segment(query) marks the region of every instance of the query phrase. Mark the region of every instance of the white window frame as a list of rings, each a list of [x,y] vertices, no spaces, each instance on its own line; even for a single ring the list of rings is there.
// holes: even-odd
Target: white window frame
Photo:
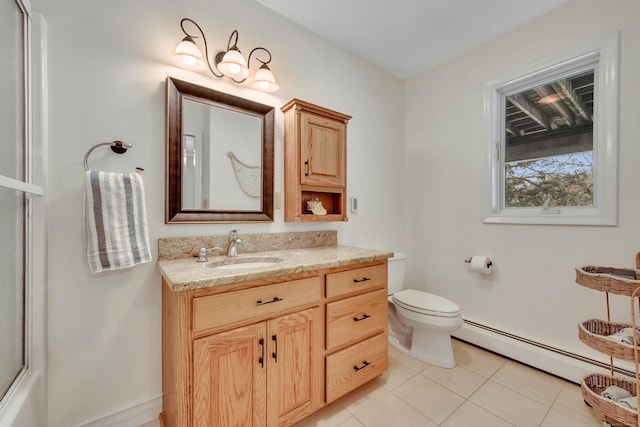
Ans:
[[[46,225],[44,192],[47,177],[46,160],[47,156],[46,131],[47,114],[46,105],[46,27],[43,17],[37,16],[37,25],[33,26],[30,0],[15,0],[24,14],[24,79],[25,83],[24,96],[25,137],[24,158],[24,181],[5,176],[0,176],[0,186],[24,193],[26,198],[25,209],[25,255],[24,366],[13,383],[0,402],[0,426],[46,426],[47,418],[46,385],[46,317]],[[36,47],[32,50],[32,32],[35,32]],[[33,82],[37,82],[37,87],[32,91]],[[41,109],[35,110],[33,105],[39,105]]]
[[[485,140],[490,142],[490,152],[488,169],[490,173],[490,181],[488,214],[483,223],[506,224],[592,225],[613,226],[617,225],[617,156],[618,134],[618,44],[619,34],[615,33],[598,39],[558,56],[540,62],[524,69],[517,70],[485,85],[484,106],[486,129]],[[595,83],[595,98],[593,144],[593,153],[594,199],[592,207],[553,207],[552,213],[540,208],[504,208],[504,163],[505,155],[504,108],[503,97],[508,90],[523,84],[543,81],[553,75],[565,72],[571,67],[592,62],[597,59],[594,79]]]

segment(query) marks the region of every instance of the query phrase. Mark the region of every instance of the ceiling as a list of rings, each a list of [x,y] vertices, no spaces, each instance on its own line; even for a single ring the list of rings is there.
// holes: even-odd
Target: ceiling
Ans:
[[[428,70],[526,22],[539,17],[569,0],[319,0],[314,1],[296,0],[254,0],[332,42],[354,53],[375,65],[402,79],[408,79]]]
[[[594,83],[595,73],[593,69],[588,69],[569,76],[561,76],[554,80],[546,82],[519,92],[505,94],[505,135],[506,151],[505,158],[507,162],[562,155],[593,150]]]

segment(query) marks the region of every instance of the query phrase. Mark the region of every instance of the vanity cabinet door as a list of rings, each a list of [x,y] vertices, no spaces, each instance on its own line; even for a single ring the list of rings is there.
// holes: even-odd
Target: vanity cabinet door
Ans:
[[[262,426],[266,425],[266,350],[266,323],[261,323],[248,326],[194,340],[193,383],[193,427]]]
[[[268,388],[267,405],[268,426],[289,426],[315,411],[323,405],[324,389],[324,374],[322,353],[323,337],[321,309],[316,307],[267,321],[268,360],[267,379]]]
[[[316,307],[256,324],[194,340],[193,391],[193,427],[260,426],[290,426],[323,406],[324,382],[322,353],[323,339],[321,309]]]

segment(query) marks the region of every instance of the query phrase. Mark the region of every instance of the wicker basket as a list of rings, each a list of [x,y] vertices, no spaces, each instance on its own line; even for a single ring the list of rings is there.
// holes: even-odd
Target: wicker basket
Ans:
[[[588,319],[578,325],[579,337],[581,341],[590,347],[604,354],[628,361],[635,362],[634,350],[634,346],[616,342],[608,338],[609,335],[616,333],[625,328],[632,327],[628,324],[609,322],[598,319]]]
[[[608,386],[615,385],[626,390],[634,396],[636,396],[636,386],[635,382],[602,374],[591,374],[584,377],[581,383],[582,395],[584,400],[595,409],[606,415],[606,416],[621,422],[629,426],[638,427],[638,413],[609,399],[604,398],[600,395]]]
[[[576,283],[589,288],[604,292],[608,292],[621,295],[631,296],[636,288],[640,287],[640,280],[637,280],[636,270],[632,269],[628,269],[605,267],[585,266],[576,269]]]

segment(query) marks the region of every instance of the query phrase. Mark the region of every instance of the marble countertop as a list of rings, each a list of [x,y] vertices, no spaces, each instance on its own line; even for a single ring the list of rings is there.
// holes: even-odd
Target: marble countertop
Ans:
[[[237,259],[253,259],[258,262],[262,258],[277,258],[283,260],[264,267],[248,268],[238,268],[229,270],[213,268],[209,266],[232,260],[224,256],[208,256],[208,262],[199,263],[196,257],[176,259],[168,259],[157,261],[162,275],[172,291],[180,291],[242,282],[258,279],[322,269],[337,267],[391,258],[394,252],[367,249],[348,246],[337,245],[331,246],[278,250],[240,254]]]

